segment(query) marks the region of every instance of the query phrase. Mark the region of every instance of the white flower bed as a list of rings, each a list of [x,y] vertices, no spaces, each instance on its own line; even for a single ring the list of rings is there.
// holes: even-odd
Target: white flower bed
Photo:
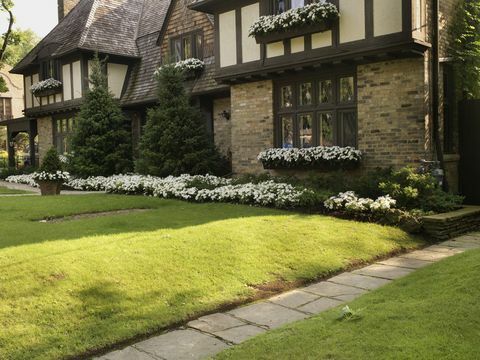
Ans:
[[[56,173],[52,173],[43,171],[41,172],[37,172],[32,174],[32,179],[35,181],[54,181],[66,183],[70,180],[70,175],[68,172],[58,171],[54,172]]]
[[[31,86],[30,90],[34,95],[50,90],[56,90],[62,88],[63,83],[59,81],[52,78],[49,78]]]
[[[178,177],[159,178],[150,176],[134,175],[118,175],[110,177],[93,177],[86,179],[72,179],[64,184],[76,190],[93,191],[103,191],[116,194],[139,194],[163,198],[178,199],[199,202],[226,202],[264,206],[274,206],[280,208],[285,208],[301,206],[302,196],[310,194],[309,190],[296,188],[292,185],[270,181],[257,184],[250,183],[237,185],[233,185],[231,180],[209,175],[201,176],[182,175]],[[36,186],[33,179],[33,175],[24,175],[20,176],[11,176],[5,180],[9,182],[20,183]]]
[[[9,176],[9,177],[5,179],[5,181],[16,184],[22,184],[27,185],[33,187],[38,187],[38,185],[33,178],[33,174],[30,174],[26,175],[19,175]]]
[[[172,66],[175,68],[185,72],[193,73],[197,73],[201,72],[205,68],[205,64],[202,60],[194,58],[190,58],[185,60],[184,60],[171,64],[164,65],[158,68],[155,73],[157,75],[164,67],[168,67]]]
[[[392,199],[389,195],[383,196],[375,200],[368,198],[359,198],[355,192],[351,191],[347,192],[344,192],[330,198],[324,202],[324,206],[331,211],[344,211],[356,213],[363,213],[367,212],[376,213],[384,213],[394,208],[396,204],[396,200]]]
[[[362,160],[362,152],[352,147],[340,147],[336,146],[330,147],[321,147],[305,148],[306,149],[294,148],[287,149],[277,148],[269,149],[262,152],[258,155],[258,160],[262,162],[265,168],[284,168],[307,167],[320,167],[331,168],[348,167],[356,165]]]
[[[253,37],[261,35],[265,35],[274,32],[285,32],[301,26],[319,24],[335,20],[340,16],[337,8],[334,4],[328,3],[324,1],[320,1],[307,5],[303,7],[289,10],[279,15],[261,16],[251,27],[249,31],[249,36]]]

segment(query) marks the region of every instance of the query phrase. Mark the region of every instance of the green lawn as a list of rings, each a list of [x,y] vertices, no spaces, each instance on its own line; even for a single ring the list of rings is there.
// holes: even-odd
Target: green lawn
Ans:
[[[7,195],[24,194],[33,194],[33,192],[20,190],[10,189],[6,187],[0,186],[0,195]]]
[[[351,264],[369,260],[399,249],[415,247],[420,242],[398,229],[319,216],[304,215],[274,210],[224,204],[197,204],[134,196],[87,195],[79,196],[0,198],[0,359],[52,359],[85,354],[140,335],[155,333],[164,328],[218,308],[229,303],[246,301],[255,295],[255,286],[280,279],[286,281],[307,281],[339,270]],[[38,220],[91,212],[138,208],[152,209],[144,212],[42,224]]]
[[[342,321],[338,320],[341,307],[330,311],[309,320],[291,325],[256,338],[220,355],[217,359],[399,359],[479,359],[480,346],[480,281],[480,251],[472,251],[443,261],[414,273],[385,287],[360,298],[349,305],[353,310],[361,309],[358,320]]]

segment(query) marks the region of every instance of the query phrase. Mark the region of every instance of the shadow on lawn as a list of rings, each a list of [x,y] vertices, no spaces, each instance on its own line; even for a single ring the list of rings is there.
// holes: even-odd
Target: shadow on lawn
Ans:
[[[100,197],[92,196],[62,197],[45,199],[41,198],[29,199],[10,199],[0,202],[0,220],[1,227],[0,249],[17,246],[60,240],[75,240],[85,237],[147,232],[165,229],[178,229],[200,225],[223,220],[262,216],[285,215],[286,212],[272,209],[229,204],[213,203],[198,204],[175,200],[165,200],[145,197],[104,195]],[[113,211],[123,209],[149,209],[145,212],[96,217],[53,223],[39,223],[39,219],[105,211]],[[62,210],[56,209],[56,205],[61,205]]]

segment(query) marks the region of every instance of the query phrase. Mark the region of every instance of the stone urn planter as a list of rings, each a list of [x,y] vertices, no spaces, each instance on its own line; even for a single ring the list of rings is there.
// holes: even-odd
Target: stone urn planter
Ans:
[[[40,188],[41,194],[43,196],[53,196],[60,195],[63,182],[61,181],[36,180],[38,181],[36,181]]]

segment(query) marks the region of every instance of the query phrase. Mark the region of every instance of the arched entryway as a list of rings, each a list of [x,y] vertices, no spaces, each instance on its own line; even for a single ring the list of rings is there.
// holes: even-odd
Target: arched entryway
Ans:
[[[15,168],[29,166],[36,166],[38,162],[38,140],[37,123],[35,119],[22,118],[14,119],[1,122],[0,125],[7,126],[7,139],[8,161],[9,167]]]

